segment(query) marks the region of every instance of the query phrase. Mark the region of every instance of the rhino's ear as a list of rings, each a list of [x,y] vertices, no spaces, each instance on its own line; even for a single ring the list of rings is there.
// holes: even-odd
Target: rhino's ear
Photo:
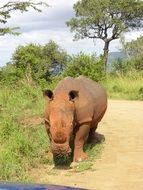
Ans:
[[[73,90],[69,92],[69,100],[73,101],[74,100],[79,96],[79,92],[74,90]]]
[[[48,98],[49,100],[53,100],[53,92],[50,90],[43,90],[43,96]]]

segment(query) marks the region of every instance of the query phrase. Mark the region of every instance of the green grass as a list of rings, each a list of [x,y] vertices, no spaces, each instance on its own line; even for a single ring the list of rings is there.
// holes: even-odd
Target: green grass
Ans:
[[[84,161],[86,162],[82,162],[78,164],[75,168],[75,172],[85,172],[83,171],[88,170],[92,169],[93,162],[92,164],[92,162]]]
[[[3,86],[0,91],[0,180],[28,181],[30,177],[26,176],[26,171],[31,167],[36,167],[40,163],[49,163],[48,158],[45,158],[45,153],[48,147],[48,142],[47,135],[43,126],[42,125],[36,126],[32,128],[24,128],[21,122],[24,118],[36,115],[43,115],[43,108],[44,102],[41,89],[36,87],[36,88],[27,85],[23,85],[23,86],[15,88],[9,86]]]
[[[109,99],[118,99],[135,100],[143,100],[143,72],[131,72],[124,76],[120,75],[116,76],[107,75],[107,77],[106,81],[103,82],[103,87],[104,85],[107,90]]]

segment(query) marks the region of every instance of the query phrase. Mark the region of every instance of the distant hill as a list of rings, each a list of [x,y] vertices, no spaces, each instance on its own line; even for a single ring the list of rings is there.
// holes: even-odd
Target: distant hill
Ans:
[[[114,60],[119,59],[127,59],[127,55],[123,52],[110,52],[108,58],[108,63],[111,64],[112,64]]]

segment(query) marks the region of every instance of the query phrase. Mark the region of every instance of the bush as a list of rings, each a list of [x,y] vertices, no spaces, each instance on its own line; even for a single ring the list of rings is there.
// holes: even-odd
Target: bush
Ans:
[[[51,81],[51,77],[55,76],[60,74],[64,67],[67,63],[69,58],[69,55],[62,49],[55,42],[50,40],[48,43],[43,46],[41,45],[31,44],[24,46],[19,46],[15,51],[12,58],[12,63],[16,66],[17,72],[18,74],[20,71],[21,76],[31,83],[34,81],[38,82],[42,79],[44,79],[47,81]]]
[[[133,62],[133,65],[136,70],[141,71],[143,70],[143,53],[142,55],[143,49],[143,36],[141,36],[135,40],[133,40],[130,42],[125,43],[123,48],[126,53],[127,53],[129,57],[131,62]]]
[[[118,74],[124,75],[125,74],[130,72],[131,71],[136,70],[135,64],[133,60],[127,60],[129,59],[124,60],[119,58],[119,59],[114,60],[113,64],[112,65],[112,69],[111,73],[115,75]]]
[[[65,78],[65,76],[77,77],[81,75],[87,76],[88,77],[95,81],[102,81],[105,77],[105,75],[103,67],[103,63],[94,56],[96,55],[86,55],[82,53],[81,53],[78,55],[73,57],[71,61],[67,66],[62,74]]]
[[[45,152],[47,151],[48,147],[48,140],[45,128],[41,125],[36,126],[36,124],[33,124],[33,127],[29,127],[27,123],[23,123],[24,120],[38,115],[38,117],[43,114],[43,109],[44,99],[42,96],[42,92],[41,88],[37,87],[36,88],[26,84],[24,84],[15,88],[3,84],[0,91],[0,151],[0,180],[8,180],[21,181],[21,180],[25,181],[29,180],[29,176],[25,175],[28,168],[34,167],[38,164],[45,162],[49,163],[49,159],[46,156]]]
[[[11,64],[7,64],[7,66],[6,66],[2,68],[1,67],[0,74],[0,83],[11,85],[16,83],[21,77],[20,78],[20,73],[18,73],[16,68],[15,66]]]

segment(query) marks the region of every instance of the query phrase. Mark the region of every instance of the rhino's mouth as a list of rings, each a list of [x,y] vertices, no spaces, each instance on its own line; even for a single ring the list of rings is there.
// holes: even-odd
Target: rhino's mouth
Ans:
[[[53,154],[58,156],[63,155],[65,155],[71,153],[71,149],[68,143],[60,144],[52,143],[51,146],[51,150]]]

